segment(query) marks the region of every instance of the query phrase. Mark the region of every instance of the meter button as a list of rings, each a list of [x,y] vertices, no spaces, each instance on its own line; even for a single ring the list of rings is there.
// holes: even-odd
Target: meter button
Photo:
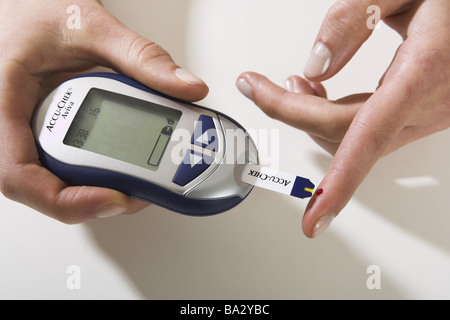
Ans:
[[[212,118],[205,115],[201,115],[199,119],[190,143],[212,151],[216,152],[218,148],[218,142],[217,131]]]
[[[209,168],[210,165],[214,162],[214,158],[198,153],[192,150],[188,150],[183,159],[183,160],[178,169],[173,180],[173,182],[181,186],[184,186],[196,178]]]

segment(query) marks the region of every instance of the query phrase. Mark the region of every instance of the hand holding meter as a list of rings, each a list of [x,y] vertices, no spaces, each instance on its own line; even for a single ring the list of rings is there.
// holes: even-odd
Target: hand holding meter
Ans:
[[[89,185],[115,189],[135,198],[151,202],[181,213],[195,215],[207,215],[223,212],[240,203],[252,190],[252,185],[243,182],[239,178],[246,163],[258,164],[257,151],[252,141],[243,128],[227,116],[208,109],[175,100],[157,93],[122,75],[107,73],[97,73],[84,75],[64,82],[45,99],[36,111],[33,127],[42,164],[66,182],[75,185]],[[176,130],[187,136],[189,141],[175,141]],[[241,145],[236,146],[234,141],[228,141],[225,131],[234,131],[234,140]],[[186,147],[180,149],[180,143]]]
[[[110,73],[93,73],[74,78],[63,83],[48,96],[37,109],[33,122],[33,128],[42,164],[63,180],[70,184],[105,187],[120,191],[134,198],[154,203],[174,211],[191,215],[210,215],[228,210],[238,204],[251,192],[253,185],[302,198],[311,196],[315,185],[307,179],[267,170],[258,166],[258,153],[253,141],[242,127],[226,115],[198,106],[173,99],[156,92],[124,76]]]

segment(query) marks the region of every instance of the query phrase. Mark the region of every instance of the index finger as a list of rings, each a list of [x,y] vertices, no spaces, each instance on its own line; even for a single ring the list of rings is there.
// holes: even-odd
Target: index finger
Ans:
[[[303,218],[303,232],[309,237],[315,237],[322,233],[331,222],[347,204],[358,187],[376,162],[383,154],[391,142],[399,133],[405,125],[407,114],[403,108],[409,104],[405,100],[410,99],[406,85],[401,86],[382,86],[371,97],[361,109],[350,126],[339,147],[328,172],[323,180],[317,188],[321,192],[316,192],[309,204]]]
[[[259,74],[251,72],[245,72],[238,78],[237,83],[239,90],[249,98],[270,117],[274,118],[306,132],[317,137],[325,139],[332,142],[340,142],[353,118],[363,102],[367,99],[367,94],[351,96],[340,100],[334,101],[312,94],[304,93],[290,92],[278,86],[265,77]]]

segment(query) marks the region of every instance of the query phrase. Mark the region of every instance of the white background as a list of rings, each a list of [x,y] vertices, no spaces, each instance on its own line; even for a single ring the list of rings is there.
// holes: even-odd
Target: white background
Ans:
[[[29,208],[0,196],[0,299],[267,299],[450,299],[450,203],[449,196],[450,130],[411,144],[379,161],[348,205],[326,233],[313,241],[302,235],[300,223],[307,201],[256,189],[241,205],[226,213],[208,218],[187,217],[153,206],[134,216],[120,216],[70,227],[46,217]],[[301,74],[323,17],[333,1],[275,0],[104,0],[105,6],[130,28],[159,43],[172,54],[176,62],[203,78],[210,86],[210,94],[201,104],[229,114],[246,127],[253,129],[280,129],[279,166],[284,171],[306,176],[317,184],[323,178],[332,158],[312,142],[306,134],[267,117],[235,88],[235,80],[241,72],[249,70],[261,72],[281,86],[290,74]],[[374,91],[400,42],[400,37],[383,24],[343,71],[325,84],[332,99],[353,93]],[[81,289],[72,291],[66,286],[68,266],[77,265],[81,271]],[[381,273],[381,289],[369,290],[366,284],[369,275],[366,270],[372,265],[379,266]]]

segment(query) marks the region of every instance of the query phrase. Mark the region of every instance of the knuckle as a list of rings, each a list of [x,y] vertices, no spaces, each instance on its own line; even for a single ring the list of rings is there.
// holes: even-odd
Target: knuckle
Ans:
[[[339,122],[335,121],[331,121],[333,122],[328,122],[325,126],[324,130],[326,139],[331,142],[336,143],[337,143],[341,142],[345,135],[348,129],[349,125],[344,125]]]
[[[444,71],[446,66],[447,66],[444,61],[448,61],[446,58],[447,52],[443,52],[439,50],[431,48],[423,48],[414,51],[413,55],[410,54],[411,60],[406,60],[406,63],[409,63],[407,67],[411,69],[411,72],[428,74],[432,74],[438,77],[443,77],[448,74]],[[447,79],[440,79],[443,80],[448,80],[448,76]]]
[[[11,182],[11,177],[10,179],[9,175],[6,175],[0,178],[0,192],[7,198],[11,200],[15,200],[16,198],[16,194],[17,194],[16,190]]]
[[[155,60],[161,58],[166,58],[169,56],[168,52],[161,47],[157,44],[150,41],[142,36],[138,35],[138,36],[130,41],[128,45],[128,49],[127,56],[130,63],[138,64],[142,64],[147,62],[151,60]]]
[[[54,217],[59,221],[65,224],[70,225],[78,224],[87,221],[92,215],[92,208],[86,205],[85,200],[94,197],[90,190],[93,188],[86,186],[76,186],[74,187],[68,186],[57,193],[52,197],[50,206],[54,212]]]
[[[18,190],[15,182],[18,168],[9,168],[11,169],[6,169],[6,173],[2,174],[0,177],[0,192],[7,198],[11,200],[16,201],[19,199],[19,190]]]
[[[369,123],[366,121],[360,119],[355,122],[354,126],[359,129],[360,133],[365,136],[365,140],[369,142],[365,147],[364,150],[367,150],[367,154],[382,154],[387,147],[391,141],[399,132],[402,125],[399,125],[399,120],[394,117],[388,119],[378,124]]]
[[[265,114],[271,118],[276,119],[278,119],[280,115],[278,110],[276,106],[277,105],[272,103],[268,103],[266,104],[259,104],[259,107],[263,110]]]
[[[259,99],[255,99],[255,103],[263,110],[266,115],[273,119],[284,121],[287,121],[292,120],[287,118],[288,116],[286,115],[290,114],[290,110],[286,109],[290,106],[287,106],[281,102],[279,102],[283,100],[277,101],[274,99],[270,99],[267,101]]]

